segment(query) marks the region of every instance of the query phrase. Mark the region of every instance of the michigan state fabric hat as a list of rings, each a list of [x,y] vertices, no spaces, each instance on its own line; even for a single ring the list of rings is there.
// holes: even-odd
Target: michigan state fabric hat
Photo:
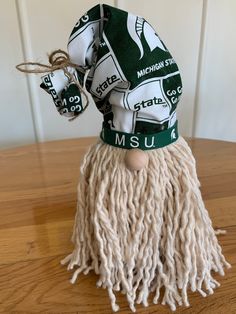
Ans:
[[[143,150],[163,147],[177,140],[178,134],[176,110],[182,91],[182,85],[178,66],[167,48],[151,25],[143,18],[105,4],[99,4],[92,8],[80,18],[73,29],[68,41],[68,53],[71,61],[79,66],[75,68],[69,67],[68,70],[92,96],[97,108],[103,115],[103,124],[101,134],[101,139],[111,145],[123,148],[139,148]],[[43,77],[41,87],[51,94],[60,114],[71,117],[81,114],[85,110],[79,89],[66,75],[63,70],[57,70]]]

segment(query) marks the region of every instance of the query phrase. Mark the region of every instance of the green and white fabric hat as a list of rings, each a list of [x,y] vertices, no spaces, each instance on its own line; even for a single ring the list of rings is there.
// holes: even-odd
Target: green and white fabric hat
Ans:
[[[123,148],[140,148],[144,150],[162,147],[174,142],[178,137],[176,110],[182,91],[182,85],[179,70],[175,61],[163,42],[149,23],[143,18],[105,4],[98,4],[82,16],[76,24],[69,38],[68,51],[71,62],[78,65],[78,69],[68,68],[68,70],[92,96],[98,109],[103,115],[104,119],[101,134],[102,140],[111,145]],[[41,87],[51,94],[59,112],[66,116],[74,117],[83,112],[85,107],[79,90],[76,84],[70,81],[63,70],[57,70],[43,77]]]

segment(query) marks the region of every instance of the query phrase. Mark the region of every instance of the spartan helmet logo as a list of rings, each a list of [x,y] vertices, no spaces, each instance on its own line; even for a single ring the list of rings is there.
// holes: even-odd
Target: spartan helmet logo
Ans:
[[[174,128],[171,132],[171,138],[172,140],[176,139],[176,135],[175,130]]]
[[[133,40],[137,45],[140,51],[140,60],[144,55],[144,51],[143,46],[141,40],[141,35],[143,34],[150,49],[152,51],[157,47],[158,47],[163,50],[166,51],[166,49],[153,28],[151,26],[146,20],[140,17],[135,16],[131,14],[128,14],[127,24],[127,28],[130,35]]]

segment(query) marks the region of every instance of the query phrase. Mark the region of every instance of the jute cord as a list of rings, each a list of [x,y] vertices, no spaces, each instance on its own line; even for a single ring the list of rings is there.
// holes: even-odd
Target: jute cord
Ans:
[[[31,73],[39,74],[50,73],[57,70],[63,70],[65,74],[68,78],[70,82],[74,82],[78,88],[80,92],[84,95],[86,102],[84,108],[84,109],[87,108],[88,104],[89,104],[89,100],[88,96],[79,82],[74,76],[74,75],[69,72],[68,67],[75,68],[73,69],[78,69],[82,68],[79,65],[72,62],[71,61],[69,56],[68,53],[60,49],[58,49],[49,54],[48,57],[49,64],[45,64],[37,62],[24,62],[17,65],[16,64],[16,69],[20,71],[21,72],[30,74]],[[72,120],[77,117],[73,117],[73,118],[69,120]]]

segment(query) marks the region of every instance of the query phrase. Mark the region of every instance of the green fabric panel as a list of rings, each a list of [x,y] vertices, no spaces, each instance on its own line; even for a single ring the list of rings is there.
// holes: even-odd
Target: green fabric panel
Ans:
[[[140,60],[140,52],[135,42],[130,37],[127,27],[127,23],[128,13],[124,11],[105,5],[104,6],[105,10],[109,10],[110,18],[109,22],[104,28],[104,32],[123,71],[127,79],[131,84],[130,88],[132,89],[144,81],[151,78],[165,76],[179,70],[172,56],[168,50],[164,51],[158,48],[151,51],[143,35],[141,36],[141,40],[144,51],[144,55]],[[153,66],[155,66],[157,70],[144,74],[145,72],[149,72],[149,67]],[[181,80],[178,79],[177,85],[181,85]],[[140,73],[140,77],[138,77],[138,73]],[[164,47],[163,41],[162,43]]]
[[[178,131],[177,120],[176,123],[170,128],[164,131],[156,133],[150,134],[135,134],[122,132],[109,129],[103,127],[100,137],[104,142],[115,147],[126,149],[130,149],[137,148],[144,150],[148,150],[160,148],[164,147],[174,142],[178,139]]]

